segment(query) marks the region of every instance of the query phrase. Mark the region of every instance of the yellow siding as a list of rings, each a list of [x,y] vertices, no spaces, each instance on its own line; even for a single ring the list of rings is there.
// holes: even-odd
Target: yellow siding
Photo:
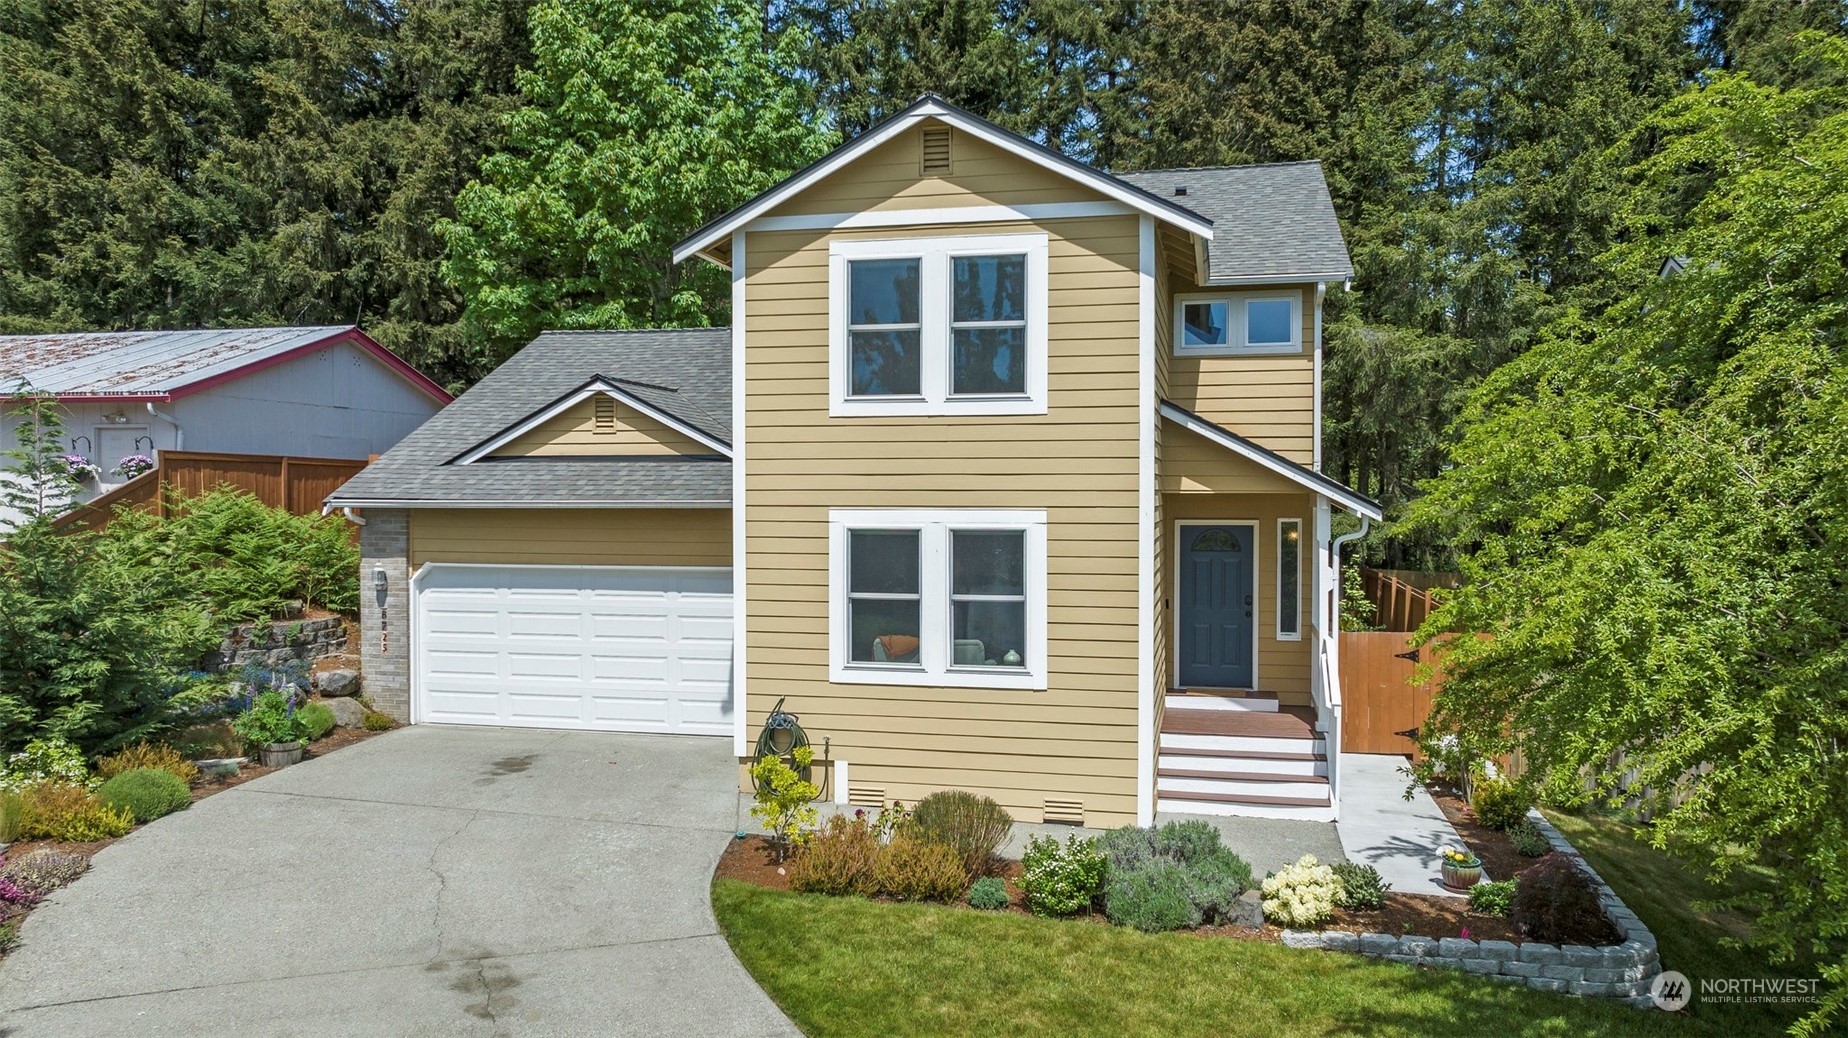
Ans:
[[[1159,469],[1158,489],[1163,494],[1261,494],[1302,492],[1299,484],[1261,467],[1170,421],[1163,420],[1159,425],[1157,441],[1162,460]]]
[[[731,566],[731,511],[727,509],[434,509],[410,513],[410,564],[414,568],[428,562],[516,565],[687,566]]]
[[[1174,547],[1179,520],[1257,521],[1256,623],[1258,628],[1257,685],[1261,691],[1274,692],[1283,705],[1311,706],[1310,683],[1311,652],[1315,643],[1309,632],[1309,551],[1307,547],[1313,508],[1313,495],[1303,491],[1289,493],[1220,495],[1190,494],[1166,495],[1164,537],[1171,551],[1164,578],[1164,600],[1170,605],[1165,623],[1173,627],[1172,601],[1178,598],[1178,575]],[[1281,641],[1276,638],[1278,570],[1278,521],[1281,517],[1302,519],[1305,546],[1299,553],[1299,619],[1303,637],[1296,641]],[[1173,683],[1176,679],[1171,662],[1168,670],[1158,675],[1159,681]],[[1230,455],[1228,460],[1239,465],[1251,464]]]
[[[836,756],[851,763],[851,781],[908,801],[934,789],[960,787],[992,795],[1021,820],[1039,821],[1045,798],[1081,797],[1091,822],[1114,825],[1133,820],[1136,797],[1138,227],[1134,216],[1044,222],[918,227],[835,234],[856,237],[1046,231],[1050,236],[1049,414],[1017,417],[829,418],[826,232],[751,232],[747,244],[746,480],[748,564],[747,654],[750,722],[755,729],[770,705],[784,695],[814,740],[830,736]],[[832,507],[1044,508],[1048,514],[1048,690],[1035,692],[828,683],[828,510]],[[834,177],[827,193],[808,192],[798,202],[809,212],[865,208],[897,191],[911,208],[926,204],[902,185],[918,183],[915,134],[906,134],[866,162],[865,183]],[[991,177],[971,204],[1047,200],[1036,168],[1018,160],[983,168],[981,151],[958,136],[955,179]]]
[[[1314,286],[1251,286],[1242,287],[1236,291],[1287,291],[1301,293],[1302,347],[1300,353],[1241,356],[1179,356],[1166,349],[1165,393],[1170,400],[1301,464],[1312,465],[1315,457],[1314,338]],[[1179,282],[1161,295],[1166,309],[1160,321],[1171,330],[1174,317],[1174,295],[1206,290]]]
[[[710,455],[715,453],[711,448],[623,403],[615,402],[614,424],[599,429],[595,421],[597,398],[589,398],[554,416],[495,451],[493,457],[562,456],[625,456]]]
[[[920,126],[905,131],[770,212],[770,216],[867,212],[871,211],[1104,200],[1104,196],[1069,179],[956,130],[952,130],[953,168],[949,176],[920,176],[921,129],[943,125],[930,119]],[[762,269],[752,260],[752,270]]]

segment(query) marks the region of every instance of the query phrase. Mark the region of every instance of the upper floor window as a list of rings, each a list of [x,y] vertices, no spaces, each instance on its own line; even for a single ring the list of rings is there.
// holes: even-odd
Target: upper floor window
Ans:
[[[1026,414],[1046,412],[1047,324],[1047,235],[1023,234],[833,242],[830,247],[831,415]]]
[[[1288,291],[1223,294],[1189,294],[1176,297],[1174,337],[1175,353],[1202,355],[1241,353],[1285,353],[1301,351],[1301,292]]]

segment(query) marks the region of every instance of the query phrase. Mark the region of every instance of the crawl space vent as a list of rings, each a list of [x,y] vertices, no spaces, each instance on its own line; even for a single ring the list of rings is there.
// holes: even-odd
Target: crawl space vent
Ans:
[[[921,171],[923,175],[949,175],[952,170],[952,130],[947,127],[930,127],[922,130],[922,154]]]
[[[852,806],[871,809],[879,809],[885,806],[885,791],[883,787],[875,787],[857,784],[849,784],[849,802]]]
[[[1042,818],[1045,823],[1065,823],[1077,825],[1084,825],[1084,816],[1083,801],[1075,799],[1045,799]]]

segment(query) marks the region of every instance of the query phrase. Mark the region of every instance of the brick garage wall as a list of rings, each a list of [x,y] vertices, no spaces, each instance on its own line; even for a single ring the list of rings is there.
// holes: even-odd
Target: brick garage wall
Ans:
[[[409,515],[405,511],[368,509],[364,517],[366,524],[361,531],[361,568],[360,655],[363,690],[375,708],[402,722],[409,722],[410,684],[409,674],[410,598],[408,554]],[[383,569],[386,581],[382,590],[375,585],[375,571]]]
[[[1287,946],[1352,952],[1393,961],[1450,968],[1532,988],[1580,996],[1619,999],[1643,1009],[1654,1005],[1650,992],[1654,978],[1662,972],[1656,938],[1573,847],[1537,810],[1529,809],[1528,820],[1545,835],[1553,850],[1570,857],[1592,882],[1606,914],[1624,938],[1621,944],[1605,947],[1504,942],[1375,933],[1284,931],[1283,942]]]

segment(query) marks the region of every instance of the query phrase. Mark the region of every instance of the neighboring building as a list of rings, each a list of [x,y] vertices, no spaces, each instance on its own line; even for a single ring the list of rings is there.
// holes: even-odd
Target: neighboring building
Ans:
[[[1023,821],[1149,822],[1158,810],[1332,818],[1339,808],[1338,557],[1330,544],[1333,509],[1377,520],[1379,505],[1319,473],[1322,293],[1352,270],[1316,163],[1106,175],[928,97],[687,239],[677,251],[731,267],[734,327],[723,330],[547,333],[328,499],[363,511],[365,680],[374,703],[407,721],[729,735],[741,760],[779,699],[832,754],[827,775],[837,800],[870,803],[956,787],[992,795]]]
[[[125,482],[115,471],[124,457],[176,450],[349,459],[362,459],[384,452],[450,402],[451,395],[353,326],[110,332],[0,336],[0,391],[11,392],[22,382],[35,392],[56,397],[62,406],[68,450],[89,460],[100,472],[78,500],[88,500]],[[0,451],[17,447],[16,421],[8,420],[0,431]]]

